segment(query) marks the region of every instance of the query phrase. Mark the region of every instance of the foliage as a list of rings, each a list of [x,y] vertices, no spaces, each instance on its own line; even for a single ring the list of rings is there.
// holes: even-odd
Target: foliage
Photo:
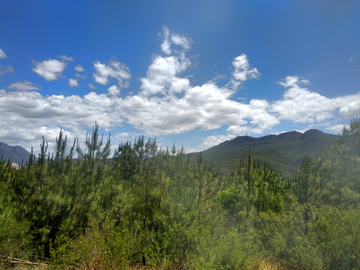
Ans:
[[[40,146],[41,152],[36,159],[33,154],[26,165],[17,170],[4,160],[0,160],[0,262],[4,268],[9,256],[36,261],[47,258],[54,269],[123,269],[141,266],[162,269],[260,269],[270,262],[284,269],[360,269],[360,207],[360,184],[359,119],[354,119],[335,144],[329,146],[328,151],[314,159],[304,155],[297,173],[285,180],[281,175],[259,161],[254,161],[252,151],[228,175],[221,175],[210,167],[201,153],[193,164],[186,157],[183,149],[159,149],[156,140],[140,137],[133,143],[129,142],[119,145],[110,162],[110,136],[105,142],[98,132],[99,128],[96,123],[92,132],[85,141],[85,149],[81,148],[76,139],[70,146],[61,129],[57,139],[54,154],[50,154],[44,137]],[[73,161],[75,152],[79,158]]]
[[[221,171],[228,173],[237,168],[239,161],[247,158],[249,149],[251,149],[251,155],[253,159],[260,160],[261,165],[265,164],[270,168],[282,174],[284,178],[290,177],[297,172],[299,166],[304,155],[308,155],[311,159],[322,154],[326,150],[328,145],[336,142],[338,136],[323,133],[317,130],[310,130],[302,134],[295,131],[284,133],[277,135],[270,135],[258,138],[254,138],[247,136],[240,136],[228,141],[222,143],[207,150],[202,152],[203,157],[209,162],[211,162],[220,168]],[[192,162],[196,163],[196,158],[199,153],[191,153],[186,155],[191,158]]]

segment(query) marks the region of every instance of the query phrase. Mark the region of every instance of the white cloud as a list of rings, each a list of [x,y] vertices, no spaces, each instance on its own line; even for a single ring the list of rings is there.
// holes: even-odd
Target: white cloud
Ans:
[[[112,86],[107,89],[109,93],[111,96],[115,96],[119,94],[120,93],[120,89],[115,85]]]
[[[41,135],[44,135],[47,140],[54,140],[58,133],[61,126],[66,129],[72,134],[80,134],[85,126],[92,127],[96,120],[102,129],[116,126],[120,126],[122,122],[120,112],[116,107],[116,103],[111,101],[107,95],[92,92],[82,97],[74,95],[66,97],[62,95],[43,96],[36,92],[7,92],[4,90],[0,90],[0,128],[0,136],[4,142],[9,143],[16,141],[21,142],[21,145],[28,146],[36,141],[36,146],[41,139]]]
[[[245,119],[249,119],[250,123],[254,126],[253,129],[257,127],[263,130],[269,129],[279,121],[266,110],[269,106],[266,101],[257,100],[253,100],[248,104],[239,103],[231,99],[234,92],[226,88],[222,88],[210,82],[200,86],[189,87],[180,95],[172,95],[169,89],[162,97],[156,96],[134,95],[136,96],[126,97],[119,102],[119,107],[124,109],[127,122],[141,130],[145,130],[148,134],[155,135],[160,135],[177,134],[192,130],[197,127],[206,130],[216,129],[224,125],[244,125],[248,123]]]
[[[214,136],[210,136],[200,139],[203,141],[205,141],[199,146],[200,150],[205,150],[220,144],[221,143],[232,139],[236,137],[233,135],[212,135]]]
[[[320,123],[328,119],[332,118],[338,109],[339,114],[344,118],[350,118],[360,116],[360,93],[353,95],[341,96],[333,98],[328,98],[310,90],[303,86],[310,85],[309,81],[305,80],[298,76],[289,76],[278,83],[288,89],[283,94],[283,99],[273,102],[270,111],[275,114],[279,120],[286,120],[298,123]]]
[[[232,135],[241,136],[249,135],[250,136],[252,134],[262,134],[267,129],[263,129],[259,127],[247,126],[230,126],[227,130],[228,134]]]
[[[0,90],[0,137],[9,142],[15,140],[29,144],[33,140],[41,140],[41,135],[54,140],[61,126],[74,136],[82,133],[85,127],[92,127],[97,120],[101,128],[109,130],[120,126],[125,123],[143,132],[148,136],[178,134],[198,128],[205,130],[214,130],[226,125],[228,135],[219,135],[203,138],[202,150],[239,135],[261,134],[272,129],[282,121],[300,122],[318,125],[331,118],[337,113],[345,119],[360,115],[360,94],[328,98],[308,89],[310,82],[298,76],[289,76],[278,83],[285,88],[283,98],[272,102],[260,99],[237,100],[234,96],[236,87],[240,86],[245,80],[257,78],[261,75],[256,69],[251,67],[245,54],[243,54],[233,60],[233,79],[227,86],[221,87],[213,80],[200,85],[192,85],[189,78],[179,76],[191,67],[191,61],[185,56],[186,42],[179,36],[168,31],[169,44],[182,46],[183,51],[179,52],[165,49],[165,56],[154,55],[145,77],[140,78],[141,85],[139,91],[133,95],[119,96],[121,88],[127,86],[131,77],[129,67],[113,59],[109,64],[94,62],[95,71],[94,80],[103,85],[109,84],[109,77],[118,80],[118,84],[109,86],[107,95],[91,92],[82,97],[76,95],[66,96],[60,95],[44,96],[36,92],[19,92]],[[39,75],[50,81],[60,76],[66,66],[64,62],[50,59],[35,64],[35,68],[41,71]],[[89,88],[94,89],[94,85],[88,83]]]
[[[180,46],[185,50],[189,50],[191,47],[192,40],[182,35],[176,34],[172,34],[171,36],[171,40],[173,44]]]
[[[80,65],[78,65],[74,67],[76,71],[80,72],[84,72],[86,70]]]
[[[335,100],[329,99],[315,92],[312,92],[301,85],[308,85],[311,83],[307,80],[302,79],[298,76],[287,76],[284,81],[278,83],[287,89],[282,99],[274,102],[272,105],[271,111],[275,113],[280,120],[289,120],[298,123],[310,123],[323,121],[332,117],[334,110],[337,106]]]
[[[232,63],[232,64],[234,68],[233,74],[232,72],[233,77],[230,82],[232,88],[236,90],[242,83],[248,79],[258,79],[261,75],[256,68],[251,68],[248,61],[247,57],[245,54],[241,54],[241,55],[235,58]]]
[[[166,27],[164,25],[163,30],[164,40],[162,44],[161,45],[161,49],[164,54],[170,55],[171,53],[170,45],[171,45],[169,38],[170,34],[170,30]]]
[[[7,55],[2,51],[4,50],[0,49],[0,59],[8,58],[7,57]]]
[[[237,125],[239,126],[232,125],[234,126],[230,126],[227,130],[228,134],[242,136],[249,134],[251,130],[251,127],[249,126],[243,126]]]
[[[135,139],[137,139],[140,134],[136,134],[131,132],[121,132],[123,133],[118,133],[111,137],[111,139],[118,142],[119,145],[121,142],[125,143],[123,142],[135,141]]]
[[[360,114],[360,93],[359,93],[355,95],[350,95],[341,97],[337,97],[332,100],[335,105],[340,107],[339,112],[341,116],[345,118],[349,118],[358,117]]]
[[[131,78],[128,68],[119,62],[112,60],[109,65],[103,64],[98,61],[93,64],[96,70],[94,77],[98,83],[105,84],[109,82],[108,76],[120,80],[119,86],[114,85],[108,88],[111,99],[105,98],[106,96],[92,92],[83,97],[72,96],[60,99],[56,98],[56,103],[61,104],[61,109],[69,107],[68,102],[76,101],[77,105],[71,105],[88,114],[90,119],[102,119],[102,115],[106,115],[105,119],[112,115],[115,122],[126,122],[149,135],[160,135],[177,134],[192,130],[198,127],[204,130],[216,129],[224,125],[234,126],[250,125],[253,131],[257,132],[269,129],[272,125],[277,124],[275,117],[268,112],[269,104],[263,100],[253,100],[246,104],[240,103],[232,100],[234,91],[225,87],[219,87],[214,80],[198,86],[191,86],[188,78],[179,77],[179,75],[191,66],[190,60],[185,56],[185,52],[174,51],[174,55],[163,56],[154,56],[151,64],[148,69],[146,77],[140,79],[141,83],[140,92],[136,95],[122,97],[118,96],[123,81]],[[184,50],[190,46],[188,40],[182,36],[170,33],[168,39],[174,44],[182,46]],[[251,69],[245,55],[243,59],[247,64],[247,78],[255,78],[259,75],[252,68]],[[236,61],[234,70],[246,69]],[[77,122],[82,118],[74,114],[74,118],[65,118]],[[52,124],[61,123],[60,118],[50,120]],[[48,118],[52,114],[48,112],[45,117],[39,112],[39,117]],[[106,128],[112,125],[108,123],[102,127]],[[235,133],[227,136],[234,137]],[[90,83],[88,87],[94,87]],[[27,111],[27,115],[33,114]]]
[[[0,76],[2,76],[7,73],[14,73],[14,69],[9,65],[7,67],[5,66],[0,65]]]
[[[30,82],[26,80],[22,82],[18,82],[10,84],[7,88],[10,89],[21,91],[27,91],[36,90],[40,90],[36,84]]]
[[[261,134],[268,130],[269,130],[280,123],[279,119],[270,113],[269,111],[271,107],[269,103],[265,100],[252,99],[248,104],[243,104],[244,107],[242,115],[243,122],[238,125],[230,125],[227,130],[228,134],[236,135],[240,135]],[[245,119],[249,121],[250,126]]]
[[[74,57],[73,59],[70,55],[69,57],[64,54],[63,54],[59,56],[58,56],[63,62],[67,61],[71,61],[70,62],[74,61]]]
[[[181,56],[168,56],[170,57],[155,56],[152,63],[148,69],[146,78],[139,78],[142,83],[141,88],[142,90],[142,94],[147,95],[159,93],[164,94],[167,90],[173,93],[179,93],[187,89],[190,83],[187,78],[180,78],[175,75],[177,75],[188,68],[191,64],[190,60],[186,58],[184,54],[179,55]]]
[[[78,87],[79,86],[78,81],[78,80],[70,78],[69,79],[68,85],[71,87]]]
[[[108,85],[109,81],[108,77],[111,77],[117,80],[118,80],[118,84],[120,88],[125,88],[129,86],[129,82],[128,81],[131,77],[130,71],[128,67],[124,64],[120,62],[115,60],[111,60],[109,65],[103,64],[98,61],[97,61],[93,63],[96,70],[96,73],[92,74],[96,82],[103,85]]]
[[[161,49],[164,54],[169,55],[172,53],[171,46],[171,44],[178,45],[176,46],[181,46],[184,51],[188,50],[191,48],[192,40],[189,38],[183,35],[177,34],[171,31],[165,26],[163,26],[163,42],[161,45]]]
[[[335,125],[331,126],[326,128],[326,129],[333,132],[334,133],[338,134],[342,134],[342,132],[344,128],[344,127],[349,128],[349,125]]]
[[[278,84],[283,86],[286,88],[290,88],[299,87],[299,85],[311,85],[311,83],[307,80],[295,75],[296,76],[288,76],[283,80],[278,82]]]
[[[47,81],[51,81],[59,79],[58,78],[64,70],[66,66],[66,63],[55,59],[48,59],[50,60],[45,60],[41,62],[32,62],[35,66],[32,70]]]
[[[91,89],[97,89],[97,87],[90,83],[89,82],[88,87]]]

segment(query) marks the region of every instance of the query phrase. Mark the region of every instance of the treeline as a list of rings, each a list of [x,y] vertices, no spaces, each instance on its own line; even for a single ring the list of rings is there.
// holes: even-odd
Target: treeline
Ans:
[[[141,137],[133,143],[128,142],[119,146],[110,160],[110,139],[99,136],[97,124],[81,149],[76,140],[71,146],[61,130],[56,141],[56,149],[50,155],[45,138],[41,145],[41,151],[37,159],[32,155],[28,162],[17,170],[12,168],[10,162],[0,160],[0,264],[1,268],[12,267],[12,258],[20,258],[35,262],[45,262],[53,269],[130,269],[141,265],[161,269],[271,269],[360,269],[360,123],[358,119],[354,119],[335,144],[330,146],[328,152],[313,160],[305,156],[297,174],[287,179],[251,158],[251,151],[247,160],[239,161],[239,167],[228,175],[221,175],[199,155],[195,164],[184,158],[184,149],[159,149],[155,140]]]

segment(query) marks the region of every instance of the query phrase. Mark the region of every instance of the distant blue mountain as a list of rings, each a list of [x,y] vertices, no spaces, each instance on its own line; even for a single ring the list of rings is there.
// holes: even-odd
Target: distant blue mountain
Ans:
[[[9,158],[11,162],[16,163],[20,165],[23,161],[25,163],[29,160],[30,154],[27,150],[22,147],[18,146],[11,146],[6,144],[2,142],[0,142],[0,157],[5,158],[3,159],[9,160]]]

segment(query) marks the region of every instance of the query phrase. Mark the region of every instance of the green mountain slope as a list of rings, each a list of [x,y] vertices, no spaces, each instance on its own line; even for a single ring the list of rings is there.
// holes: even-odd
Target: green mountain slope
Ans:
[[[283,133],[278,135],[272,135],[256,138],[245,136],[237,137],[232,140],[224,142],[201,153],[205,159],[216,167],[219,167],[221,172],[228,172],[232,169],[237,167],[240,160],[247,158],[250,148],[252,158],[258,160],[273,169],[279,172],[286,178],[297,171],[303,157],[306,153],[311,159],[319,155],[326,150],[328,145],[333,143],[337,140],[338,136],[324,133],[316,129],[312,129],[302,133],[295,131]],[[196,162],[196,158],[199,153],[190,153],[185,156],[190,158]]]

